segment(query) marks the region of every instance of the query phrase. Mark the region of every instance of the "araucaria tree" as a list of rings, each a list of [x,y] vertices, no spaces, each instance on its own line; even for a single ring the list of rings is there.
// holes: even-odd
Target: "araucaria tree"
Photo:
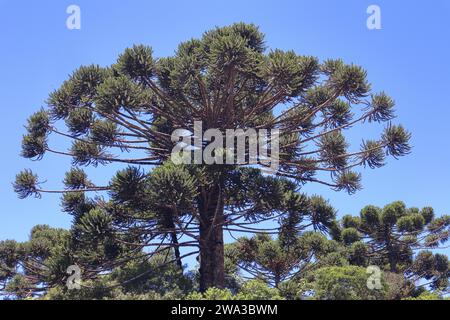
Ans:
[[[377,168],[384,165],[386,156],[400,157],[410,152],[409,134],[402,126],[391,124],[394,114],[394,101],[384,93],[372,93],[364,71],[361,67],[338,60],[319,61],[315,57],[299,55],[293,51],[267,50],[262,33],[253,25],[240,23],[206,32],[201,38],[181,43],[173,56],[154,59],[151,47],[136,45],[126,50],[111,67],[82,66],[48,98],[48,107],[30,116],[22,145],[24,157],[41,160],[46,152],[71,157],[74,162],[64,181],[66,187],[61,190],[45,190],[37,176],[29,170],[18,173],[14,188],[20,197],[39,196],[45,192],[62,192],[64,210],[75,216],[72,232],[73,261],[82,266],[86,275],[100,274],[123,262],[173,250],[179,266],[186,255],[199,253],[200,290],[224,286],[224,231],[246,233],[270,232],[257,224],[269,221],[280,222],[281,228],[295,234],[302,233],[306,218],[316,230],[326,231],[332,226],[333,216],[315,201],[313,205],[299,190],[304,183],[315,182],[352,193],[361,188],[359,167]],[[258,164],[173,165],[170,161],[174,143],[170,137],[176,128],[194,132],[195,121],[202,122],[202,130],[217,129],[225,133],[226,129],[279,129],[279,169],[276,174],[266,175],[260,171],[266,165],[261,157]],[[354,150],[350,151],[343,133],[357,124],[368,125],[374,123],[386,123],[380,138],[364,141]],[[116,174],[109,185],[99,186],[90,181],[80,167],[112,164],[121,163],[128,166]],[[72,142],[69,150],[58,150],[50,143],[50,136],[60,136]],[[87,197],[88,192],[108,192],[109,197]]]
[[[416,289],[416,285],[421,279],[420,286],[430,285],[432,289],[438,289],[448,292],[450,265],[446,255],[438,253],[433,253],[429,250],[442,248],[450,238],[450,215],[435,216],[433,208],[427,207],[421,209],[415,208],[407,208],[403,202],[398,201],[387,205],[382,209],[371,205],[364,207],[358,217],[348,215],[344,216],[340,222],[341,227],[334,235],[335,239],[340,241],[350,249],[350,263],[361,266],[378,265],[382,271],[404,275],[400,278],[405,279],[401,289],[407,294]]]

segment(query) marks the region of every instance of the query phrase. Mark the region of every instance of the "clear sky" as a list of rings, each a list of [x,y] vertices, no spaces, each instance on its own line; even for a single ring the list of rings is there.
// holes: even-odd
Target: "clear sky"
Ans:
[[[33,162],[19,157],[21,139],[27,117],[44,105],[49,92],[57,88],[73,70],[84,64],[110,65],[126,47],[138,43],[151,45],[158,57],[172,54],[179,42],[199,36],[208,29],[241,21],[258,24],[265,35],[269,48],[292,49],[301,54],[314,55],[321,59],[338,58],[361,65],[368,71],[369,79],[375,91],[385,90],[396,100],[398,117],[396,122],[400,122],[412,132],[413,153],[398,161],[390,159],[384,168],[363,171],[364,190],[352,196],[332,191],[323,186],[308,185],[304,190],[310,194],[316,193],[325,196],[339,210],[339,214],[358,214],[360,209],[367,204],[383,205],[396,200],[404,200],[408,206],[433,206],[438,214],[450,213],[450,147],[449,134],[450,103],[447,96],[450,91],[450,25],[450,0],[422,1],[384,1],[380,0],[314,1],[285,0],[271,1],[242,0],[212,1],[103,1],[97,0],[47,1],[0,0],[0,94],[1,114],[0,137],[1,141],[0,174],[0,240],[10,238],[22,241],[27,239],[30,229],[37,224],[47,224],[57,227],[70,227],[70,217],[60,212],[59,196],[45,194],[42,199],[18,200],[11,187],[15,174],[24,168],[31,168],[47,181],[47,187],[58,187],[71,160],[47,155],[42,162]],[[68,30],[66,26],[66,7],[76,3],[81,9],[81,30]],[[381,9],[382,30],[370,30],[366,27],[367,7],[376,3]],[[351,139],[359,144],[362,137],[376,137],[379,127],[362,128],[352,131]],[[94,182],[106,183],[116,167],[91,171]]]

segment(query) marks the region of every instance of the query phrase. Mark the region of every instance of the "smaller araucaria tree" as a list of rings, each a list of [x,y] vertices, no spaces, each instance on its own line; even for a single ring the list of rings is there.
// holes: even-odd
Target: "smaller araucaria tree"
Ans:
[[[61,285],[66,277],[66,269],[70,264],[70,254],[67,250],[67,245],[70,238],[70,234],[68,230],[54,228],[44,225],[39,225],[32,228],[29,240],[21,243],[11,240],[0,241],[0,294],[9,297],[25,298],[43,294],[50,288],[54,286]]]
[[[100,277],[98,271],[84,269],[78,273],[74,270],[67,272],[69,266],[74,267],[75,261],[91,261],[91,266],[95,265],[95,261],[105,259],[105,248],[88,246],[82,250],[74,246],[71,231],[62,229],[52,228],[46,225],[38,225],[33,228],[28,241],[18,242],[10,240],[0,241],[0,295],[9,299],[18,299],[31,298],[63,300],[68,299],[152,299],[180,299],[194,289],[194,278],[192,274],[184,274],[177,264],[173,252],[169,250],[152,255],[147,258],[144,251],[128,253],[128,260],[111,267],[108,273]],[[80,286],[75,290],[69,288],[68,284]]]
[[[330,261],[336,262],[329,256],[334,255],[339,251],[342,251],[342,259],[345,259],[344,251],[339,243],[327,239],[326,236],[316,232],[309,231],[302,234],[288,244],[281,239],[274,240],[268,234],[260,234],[250,238],[239,238],[236,242],[226,246],[226,257],[235,263],[240,274],[245,279],[250,279],[255,278],[264,281],[269,285],[278,288],[283,284],[291,280],[295,281],[306,278],[309,273]]]
[[[426,281],[420,285],[431,285],[433,289],[448,290],[450,271],[450,266],[447,256],[437,253],[433,253],[428,250],[437,249],[449,240],[450,232],[450,216],[444,215],[436,218],[432,207],[426,207],[420,210],[416,208],[407,208],[403,202],[398,201],[381,208],[369,205],[363,208],[358,217],[348,215],[343,217],[340,222],[341,230],[336,230],[334,237],[344,243],[350,250],[349,260],[352,264],[364,266],[371,265],[378,265],[382,270],[393,273],[403,274],[407,284],[414,288],[414,284],[421,279]]]

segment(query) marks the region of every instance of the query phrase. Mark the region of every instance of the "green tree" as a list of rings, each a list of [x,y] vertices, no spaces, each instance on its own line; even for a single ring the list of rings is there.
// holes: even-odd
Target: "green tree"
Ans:
[[[0,294],[10,297],[26,298],[44,293],[51,287],[59,285],[66,277],[66,269],[70,264],[71,255],[67,250],[67,244],[70,238],[69,232],[62,229],[55,229],[45,225],[38,225],[32,229],[29,241],[22,243],[10,240],[0,241]]]
[[[29,118],[22,144],[22,155],[27,158],[40,160],[48,153],[71,157],[73,166],[65,178],[65,190],[46,190],[37,176],[29,169],[18,174],[13,187],[20,197],[39,196],[45,192],[64,192],[63,203],[65,210],[74,215],[76,240],[92,243],[89,260],[94,261],[85,269],[110,269],[112,261],[131,248],[152,247],[156,253],[175,247],[178,265],[182,267],[181,249],[196,248],[190,254],[200,254],[200,290],[224,286],[224,230],[254,231],[248,225],[286,216],[294,229],[302,211],[286,210],[286,205],[294,208],[298,197],[297,188],[306,183],[315,182],[352,193],[361,188],[360,174],[352,170],[361,166],[376,168],[384,165],[386,154],[397,158],[410,152],[409,134],[402,126],[391,124],[394,114],[394,101],[384,93],[373,93],[361,67],[338,60],[319,61],[314,57],[300,55],[292,51],[267,50],[262,33],[253,25],[239,23],[208,31],[200,38],[181,43],[174,56],[155,59],[149,46],[139,45],[128,48],[110,67],[82,66],[48,98],[48,108],[39,111]],[[192,133],[195,121],[201,121],[203,132],[209,129],[280,129],[280,169],[276,175],[288,178],[290,182],[264,176],[257,170],[268,167],[262,156],[255,170],[242,170],[242,165],[202,165],[191,167],[162,166],[169,160],[174,144],[170,136],[175,129],[185,129]],[[387,123],[380,139],[364,140],[360,149],[351,151],[343,133],[358,123]],[[105,165],[114,163],[130,165],[115,176],[109,185],[99,186],[90,181],[79,167]],[[50,136],[66,137],[71,145],[66,151],[51,144]],[[105,201],[100,197],[88,198],[84,193],[109,191],[110,201]],[[95,246],[104,254],[94,259]],[[150,200],[168,198],[168,204]],[[243,148],[248,158],[250,147]],[[153,165],[158,168],[149,173]]]
[[[73,246],[71,232],[67,230],[57,229],[44,225],[38,225],[32,229],[29,241],[21,243],[9,240],[0,242],[0,294],[8,298],[37,298],[61,300],[67,299],[181,299],[194,288],[194,280],[192,275],[188,274],[184,275],[176,263],[172,252],[153,254],[149,258],[141,251],[141,257],[137,256],[127,262],[114,267],[104,276],[99,276],[97,271],[81,270],[81,289],[69,290],[67,286],[68,277],[67,268],[80,259],[77,255],[84,252],[72,250]]]
[[[443,300],[444,298],[440,295],[436,293],[432,292],[425,291],[414,297],[409,297],[402,299],[405,300]],[[447,299],[448,301],[448,298]]]
[[[313,298],[320,300],[373,300],[384,299],[388,289],[387,285],[383,278],[380,280],[382,285],[380,289],[370,289],[367,285],[369,275],[366,271],[366,268],[355,266],[345,266],[343,267],[328,267],[320,269],[314,272],[313,279]]]
[[[81,288],[78,290],[69,290],[65,284],[59,284],[50,288],[41,298],[47,300],[175,300],[182,299],[190,292],[194,289],[194,279],[188,275],[184,275],[173,260],[169,259],[165,254],[157,254],[145,261],[131,261],[112,270],[108,275],[91,279],[82,277]]]
[[[402,275],[405,280],[403,286],[407,296],[411,293],[407,291],[416,289],[416,283],[420,280],[426,280],[421,285],[431,285],[433,289],[448,290],[450,271],[448,258],[443,254],[430,252],[431,249],[436,249],[448,241],[450,233],[450,216],[444,215],[436,218],[432,207],[426,207],[420,210],[416,208],[407,208],[403,202],[399,201],[387,205],[382,209],[371,205],[363,208],[358,217],[347,215],[340,222],[341,229],[335,233],[335,238],[339,240],[349,248],[349,259],[350,263],[361,266],[376,265],[386,272]]]
[[[298,281],[304,278],[313,270],[329,264],[334,265],[347,264],[345,251],[338,242],[328,240],[324,235],[314,232],[305,232],[301,236],[297,237],[296,241],[288,245],[279,239],[275,240],[271,239],[267,234],[259,234],[250,239],[246,238],[241,238],[236,242],[229,245],[231,253],[226,256],[248,277],[255,278],[263,281],[269,285],[277,288],[284,287],[284,283],[291,280]]]
[[[278,289],[269,287],[264,281],[258,280],[251,280],[244,283],[237,294],[234,294],[228,289],[209,288],[206,292],[202,293],[195,292],[190,294],[185,298],[188,300],[284,300],[280,293]]]

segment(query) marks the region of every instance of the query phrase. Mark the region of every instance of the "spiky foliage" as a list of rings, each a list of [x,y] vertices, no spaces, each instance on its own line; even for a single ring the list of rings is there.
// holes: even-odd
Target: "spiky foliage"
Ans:
[[[340,222],[341,230],[335,234],[335,238],[343,242],[350,250],[350,263],[363,266],[376,265],[386,272],[402,274],[405,280],[403,294],[409,295],[407,288],[414,291],[416,282],[422,279],[421,286],[430,285],[432,289],[447,291],[449,287],[450,267],[448,259],[445,255],[434,253],[428,250],[437,249],[448,241],[450,233],[450,216],[446,215],[436,217],[433,208],[427,207],[422,209],[414,208],[407,208],[403,202],[399,201],[386,205],[383,209],[375,206],[367,206],[362,209],[359,216],[344,216]]]
[[[78,248],[74,234],[78,231],[52,228],[46,225],[38,225],[32,229],[29,240],[21,243],[9,240],[0,242],[0,296],[12,299],[19,299],[30,298],[63,300],[70,299],[171,299],[182,298],[193,289],[193,278],[188,275],[184,275],[176,264],[173,253],[170,251],[149,255],[144,252],[135,253],[135,259],[130,259],[130,254],[124,255],[114,253],[114,258],[119,260],[125,256],[128,260],[113,267],[101,277],[97,271],[81,268],[80,279],[81,288],[77,290],[68,289],[67,282],[70,275],[67,268],[81,261],[90,261],[90,266],[96,265],[94,260],[100,257],[107,259],[106,248],[99,246],[95,248]],[[98,253],[92,256],[94,250]],[[88,227],[87,222],[83,224]]]
[[[29,241],[22,243],[18,243],[14,241],[8,240],[0,242],[0,283],[1,287],[0,294],[13,297],[23,298],[32,297],[43,293],[47,291],[49,287],[55,286],[66,278],[65,270],[71,264],[71,256],[67,249],[67,245],[70,238],[68,231],[61,229],[55,229],[45,225],[38,225],[32,229]]]
[[[48,98],[48,108],[30,117],[22,145],[24,158],[42,159],[47,152],[70,157],[74,166],[94,166],[120,163],[136,166],[121,170],[108,186],[95,186],[78,169],[67,176],[62,208],[75,216],[76,240],[88,242],[93,236],[97,242],[83,248],[108,252],[106,256],[94,260],[108,270],[110,257],[119,254],[117,241],[132,247],[153,246],[156,252],[167,246],[178,248],[189,246],[199,246],[201,290],[224,284],[223,245],[223,229],[253,231],[246,224],[284,218],[289,228],[294,227],[302,214],[301,199],[297,189],[307,182],[317,182],[352,193],[361,188],[360,175],[355,169],[362,166],[376,168],[384,165],[386,155],[397,157],[410,153],[408,142],[410,135],[402,126],[389,123],[394,117],[394,101],[384,93],[372,93],[365,72],[361,67],[338,60],[320,61],[316,58],[282,50],[267,50],[262,33],[253,25],[239,23],[208,31],[200,38],[181,43],[174,56],[155,59],[151,48],[140,44],[127,49],[114,64],[105,68],[94,65],[80,67]],[[144,166],[161,165],[169,159],[174,144],[170,134],[176,129],[185,129],[192,132],[195,121],[201,121],[203,129],[276,129],[280,130],[280,169],[276,175],[287,177],[290,181],[261,176],[256,170],[241,170],[242,165],[201,165],[194,168],[163,168],[151,174]],[[379,139],[363,141],[361,149],[349,152],[345,132],[355,125],[371,122],[387,123]],[[27,171],[18,175],[14,186],[20,197],[45,193],[33,173]],[[50,136],[66,137],[71,143],[69,150],[59,150],[52,146]],[[319,211],[312,218],[317,229],[324,230],[330,226],[321,222],[330,213]],[[84,192],[110,190],[110,201],[84,196]],[[268,164],[259,158],[258,168],[264,168]],[[167,199],[167,203],[156,200]]]
[[[329,240],[324,236],[318,233],[310,232],[305,232],[293,242],[287,244],[280,240],[273,240],[266,234],[257,235],[250,239],[246,238],[240,238],[237,242],[227,246],[227,258],[233,262],[242,272],[241,276],[259,279],[279,289],[282,284],[292,280],[303,279],[311,271],[332,261],[333,265],[337,260],[341,259],[343,264],[346,264],[345,254],[338,243]]]

